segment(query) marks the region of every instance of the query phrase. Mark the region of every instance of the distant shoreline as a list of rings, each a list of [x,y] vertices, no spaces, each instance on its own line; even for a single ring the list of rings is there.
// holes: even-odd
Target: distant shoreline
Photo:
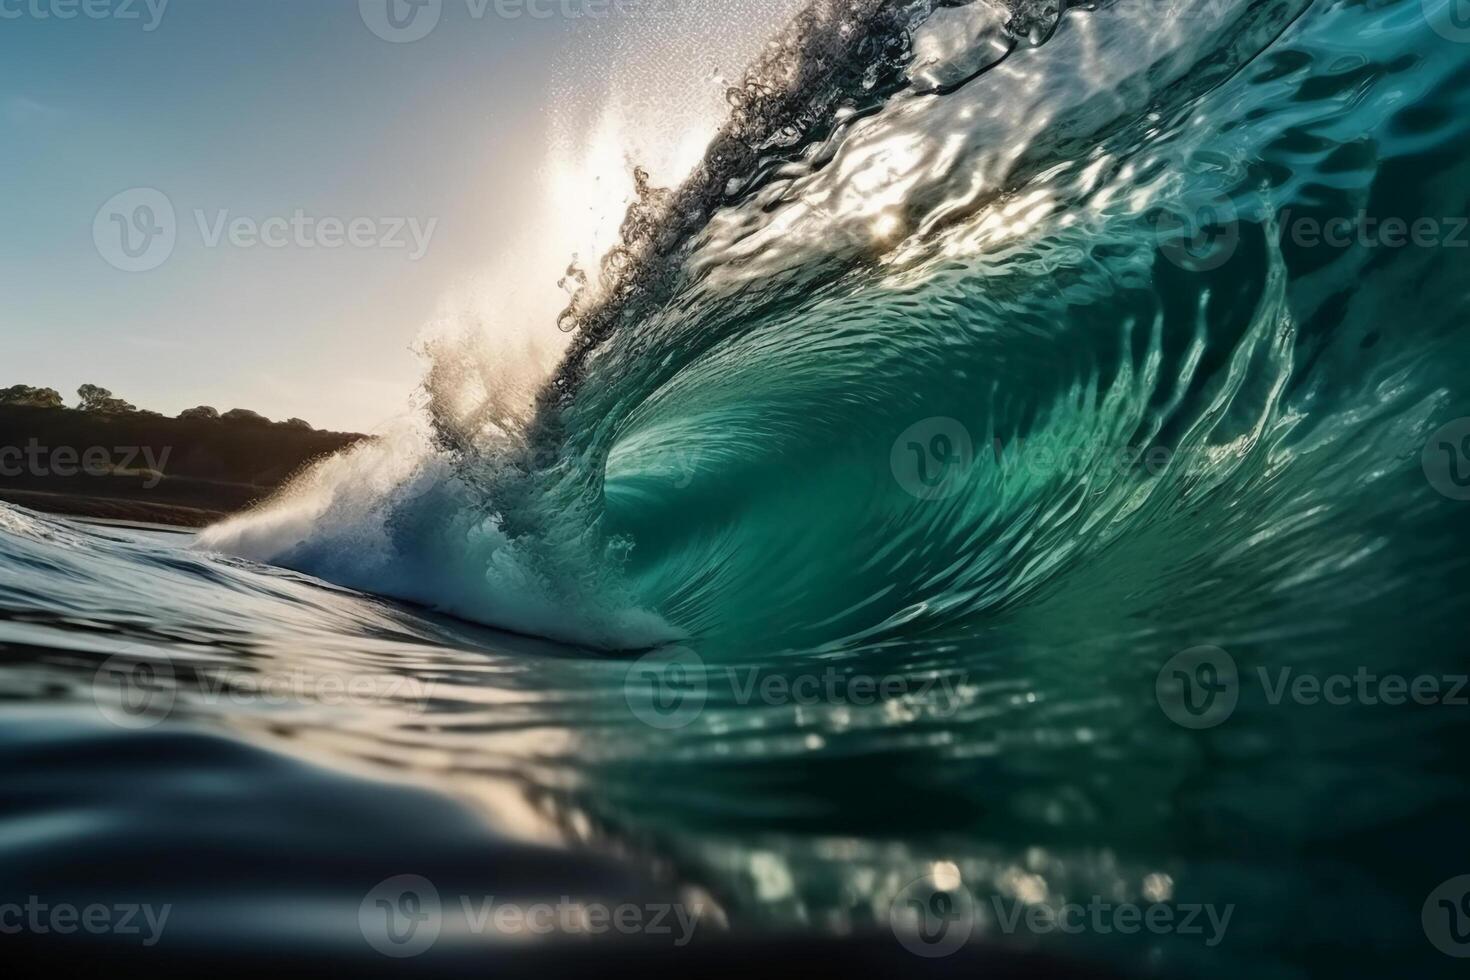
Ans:
[[[15,490],[0,485],[0,501],[55,515],[130,526],[155,526],[176,529],[200,529],[230,516],[229,512],[125,500],[114,498]]]
[[[0,405],[0,501],[66,516],[190,528],[203,527],[262,502],[310,464],[369,438],[361,434],[330,432],[260,420],[192,418],[174,419],[143,413],[100,413],[69,409]]]

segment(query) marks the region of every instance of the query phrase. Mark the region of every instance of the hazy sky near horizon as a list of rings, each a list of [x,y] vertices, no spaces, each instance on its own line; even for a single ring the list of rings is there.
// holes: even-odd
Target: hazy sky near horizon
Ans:
[[[692,160],[719,117],[725,76],[733,77],[801,0],[621,0],[443,0],[160,0],[0,0],[0,344],[0,386],[23,383],[57,388],[69,397],[84,382],[101,384],[138,405],[171,414],[197,404],[255,409],[275,418],[301,416],[322,427],[369,430],[406,411],[422,369],[410,348],[426,326],[454,318],[482,319],[490,332],[544,331],[561,298],[555,286],[574,250],[605,241],[628,196],[630,161],[650,162],[667,179]]]

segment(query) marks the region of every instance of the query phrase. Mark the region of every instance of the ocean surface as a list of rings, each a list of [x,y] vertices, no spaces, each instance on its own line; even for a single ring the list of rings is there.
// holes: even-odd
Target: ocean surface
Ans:
[[[678,188],[641,187],[616,248],[571,302],[566,355],[552,372],[505,379],[494,352],[450,345],[432,352],[421,413],[406,425],[305,475],[278,500],[196,536],[83,524],[0,506],[0,897],[172,907],[151,949],[200,956],[266,949],[363,961],[584,942],[571,918],[548,930],[473,921],[462,901],[677,904],[718,936],[876,937],[920,965],[968,947],[1027,950],[1138,976],[1450,976],[1470,949],[1469,779],[1465,631],[1470,585],[1470,20],[1456,1],[1236,0],[930,4],[856,1],[812,6],[753,66],[703,164]],[[65,949],[141,946],[146,931],[43,935]]]

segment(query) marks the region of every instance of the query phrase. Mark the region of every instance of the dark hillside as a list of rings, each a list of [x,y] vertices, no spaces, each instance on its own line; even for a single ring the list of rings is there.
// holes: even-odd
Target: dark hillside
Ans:
[[[35,509],[67,514],[199,527],[260,501],[308,464],[366,438],[358,434],[319,431],[295,425],[240,419],[173,419],[145,413],[106,414],[67,409],[0,406],[0,498]]]

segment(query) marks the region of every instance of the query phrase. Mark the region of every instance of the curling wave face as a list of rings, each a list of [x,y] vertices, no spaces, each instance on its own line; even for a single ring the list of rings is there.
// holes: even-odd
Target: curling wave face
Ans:
[[[575,334],[564,360],[534,398],[483,384],[466,402],[463,372],[435,363],[425,426],[309,477],[310,491],[208,532],[202,543],[509,628],[617,649],[688,638],[733,654],[816,648],[988,622],[1076,590],[1075,575],[1107,580],[1106,562],[1166,540],[1185,564],[1243,546],[1282,547],[1281,527],[1308,536],[1323,569],[1362,555],[1361,543],[1326,530],[1395,473],[1386,461],[1453,408],[1442,366],[1454,356],[1460,297],[1448,293],[1390,332],[1382,321],[1413,281],[1451,282],[1452,251],[1297,248],[1282,216],[1330,217],[1384,207],[1395,171],[1457,135],[1459,48],[1434,34],[1420,9],[1278,3],[1038,5],[891,3],[816,4],[750,73],[703,165],[675,192],[641,186],[620,245],[563,317]],[[1394,207],[1408,214],[1453,213],[1428,185],[1416,201],[1394,184]],[[1144,574],[1167,582],[1172,564],[1162,559]],[[1355,290],[1370,267],[1375,289]]]

